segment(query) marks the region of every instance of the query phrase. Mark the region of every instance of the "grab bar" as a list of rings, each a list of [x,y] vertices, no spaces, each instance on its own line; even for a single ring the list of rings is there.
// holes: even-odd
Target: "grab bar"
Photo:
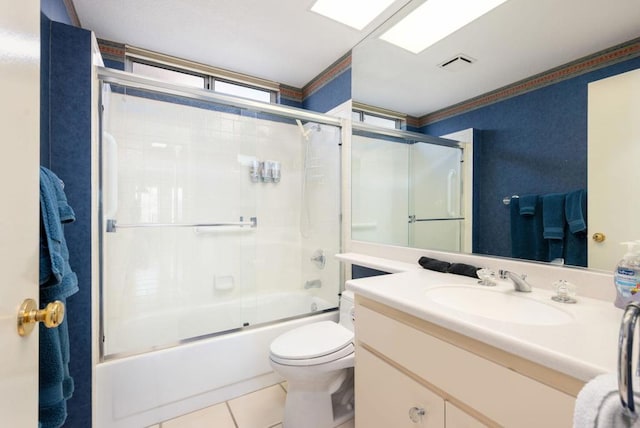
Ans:
[[[457,214],[453,207],[453,194],[454,180],[456,176],[456,171],[452,169],[448,172],[447,183],[447,213],[451,218]]]
[[[423,222],[442,221],[461,220],[465,220],[465,217],[453,217],[431,218],[416,218],[416,216],[412,214],[409,218],[408,222],[410,223]]]
[[[139,228],[158,227],[163,228],[170,227],[189,228],[210,227],[233,226],[241,226],[239,227],[249,226],[253,228],[257,227],[257,217],[251,217],[249,221],[243,221],[233,222],[223,222],[201,223],[186,224],[174,223],[150,223],[128,224],[118,224],[115,219],[108,219],[106,222],[106,232],[114,233],[121,228]]]
[[[623,315],[619,336],[618,381],[618,387],[620,398],[625,414],[630,417],[635,419],[637,417],[635,407],[633,384],[633,353],[635,328],[640,314],[640,302],[632,302],[627,306]]]

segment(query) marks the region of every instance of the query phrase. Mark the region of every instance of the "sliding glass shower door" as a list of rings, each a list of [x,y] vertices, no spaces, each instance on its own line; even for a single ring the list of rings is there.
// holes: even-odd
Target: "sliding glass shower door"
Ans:
[[[463,199],[464,168],[462,168],[463,148],[456,142],[408,132],[382,129],[358,124],[352,136],[352,239],[356,240],[445,251],[461,251],[466,220]]]
[[[410,152],[411,164],[409,176],[410,183],[409,204],[410,220],[409,245],[414,247],[457,252],[461,251],[463,225],[465,221],[462,204],[462,158],[463,152],[461,148],[442,146],[420,142],[412,143]]]
[[[296,120],[297,112],[277,107],[275,115],[231,104],[219,104],[206,100],[208,94],[194,93],[194,98],[109,83],[103,92],[101,171],[102,230],[101,239],[101,304],[104,356],[143,352],[176,344],[186,340],[313,313],[337,307],[340,283],[339,264],[332,256],[340,251],[340,128],[334,124]]]

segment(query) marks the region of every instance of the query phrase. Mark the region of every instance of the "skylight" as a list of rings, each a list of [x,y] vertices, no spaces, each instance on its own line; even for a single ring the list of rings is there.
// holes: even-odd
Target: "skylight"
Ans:
[[[310,10],[358,30],[362,30],[396,0],[317,0]]]
[[[380,36],[381,39],[396,45],[413,53],[417,54],[483,15],[506,1],[507,0],[428,0]]]

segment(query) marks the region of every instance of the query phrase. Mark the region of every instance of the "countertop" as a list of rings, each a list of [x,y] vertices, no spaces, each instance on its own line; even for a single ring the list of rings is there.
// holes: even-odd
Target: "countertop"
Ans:
[[[511,281],[499,280],[493,290],[516,293],[519,297],[536,300],[560,309],[571,316],[571,321],[553,325],[537,325],[501,321],[453,309],[435,302],[428,297],[427,290],[446,285],[465,285],[481,287],[474,278],[430,271],[408,264],[361,256],[345,254],[337,256],[342,260],[383,270],[390,266],[399,273],[347,281],[346,288],[357,294],[519,356],[586,382],[599,374],[617,371],[618,334],[623,311],[610,302],[579,296],[577,304],[566,304],[554,302],[550,298],[553,292],[535,287],[531,293],[514,292]]]

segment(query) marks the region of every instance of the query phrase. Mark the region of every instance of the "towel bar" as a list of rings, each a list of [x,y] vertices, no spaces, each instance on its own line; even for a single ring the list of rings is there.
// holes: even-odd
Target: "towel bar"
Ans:
[[[128,224],[118,224],[115,219],[108,219],[106,222],[106,232],[115,233],[120,228],[136,228],[159,227],[163,228],[172,227],[187,228],[210,227],[233,226],[238,226],[242,227],[247,226],[254,228],[257,227],[257,217],[251,217],[249,221],[242,221],[242,216],[239,222],[222,222],[200,223],[187,224],[175,223],[150,223]]]
[[[409,217],[408,222],[411,223],[421,222],[442,221],[448,221],[455,220],[459,221],[461,220],[465,220],[465,218],[463,217],[454,217],[432,218],[417,218],[413,215]]]
[[[640,302],[632,302],[627,306],[623,315],[619,336],[618,363],[618,387],[621,403],[626,414],[632,418],[636,418],[636,413],[633,386],[633,380],[634,372],[632,365],[633,361],[634,336],[636,325],[640,316]]]
[[[513,195],[511,196],[505,196],[502,201],[504,205],[510,205],[511,199],[514,198],[519,198],[519,195]]]

